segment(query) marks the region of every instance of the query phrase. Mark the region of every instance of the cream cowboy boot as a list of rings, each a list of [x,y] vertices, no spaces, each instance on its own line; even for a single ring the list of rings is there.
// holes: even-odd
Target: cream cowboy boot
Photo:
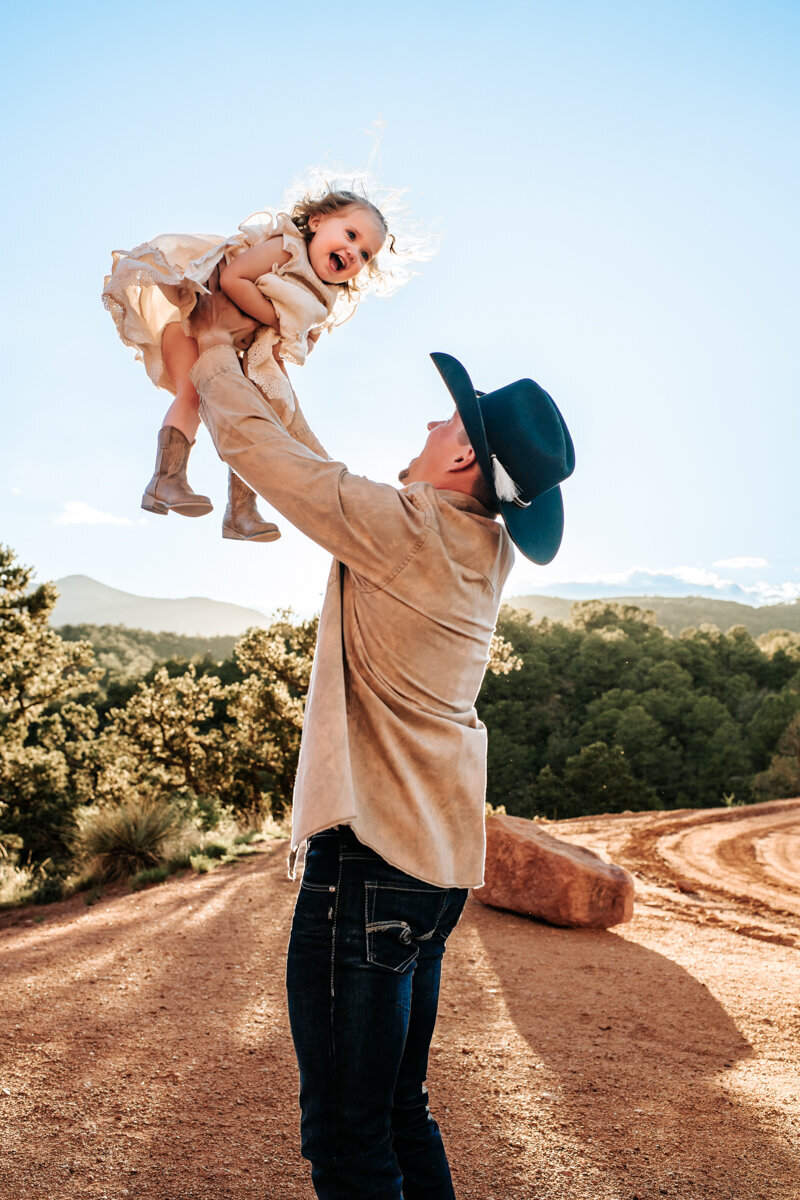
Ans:
[[[186,476],[187,459],[194,442],[190,442],[180,430],[171,426],[164,426],[159,430],[156,461],[154,474],[142,497],[141,508],[151,512],[166,516],[170,510],[189,517],[203,516],[213,509],[209,497],[192,492]]]
[[[222,538],[255,542],[267,542],[277,540],[281,535],[279,529],[274,523],[264,521],[256,507],[256,494],[229,468],[228,493],[228,503],[223,520],[222,531]]]

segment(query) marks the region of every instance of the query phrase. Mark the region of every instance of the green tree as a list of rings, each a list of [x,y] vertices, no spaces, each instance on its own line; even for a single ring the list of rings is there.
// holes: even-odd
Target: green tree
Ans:
[[[757,644],[741,627],[724,634],[712,627],[688,630],[676,639],[657,626],[652,613],[603,600],[574,604],[569,623],[533,622],[526,613],[501,610],[497,631],[513,646],[521,668],[509,677],[486,676],[479,700],[479,711],[489,730],[488,797],[492,804],[523,815],[538,810],[543,787],[552,791],[551,802],[562,806],[566,764],[593,743],[622,751],[631,775],[666,807],[716,805],[733,792],[741,801],[751,798],[752,777],[766,766],[786,725],[800,708],[800,649],[788,634]],[[597,803],[604,799],[600,789],[591,789]]]
[[[579,754],[568,759],[560,776],[547,766],[540,772],[532,792],[532,800],[537,814],[562,819],[596,813],[615,813],[629,810],[656,809],[660,806],[654,790],[635,778],[621,746],[609,746],[602,742],[596,742],[582,748]]]
[[[234,653],[241,680],[227,688],[225,734],[231,757],[232,778],[228,799],[235,807],[252,813],[283,811],[290,806],[299,753],[305,703],[310,680],[318,623],[317,618],[295,624],[287,611],[267,629],[253,629],[237,644]]]
[[[85,642],[66,643],[48,624],[58,596],[54,585],[47,583],[31,588],[32,570],[19,564],[10,548],[0,546],[0,832],[22,841],[22,853],[37,861],[49,857],[61,860],[67,856],[72,815],[84,796],[78,781],[81,771],[82,747],[96,720],[90,701],[98,680],[91,647]]]
[[[786,798],[794,798],[800,796],[800,715],[796,715],[789,724],[780,738],[776,752],[772,757],[769,767],[764,771],[758,774],[753,782],[753,787],[758,798],[764,800]]]
[[[171,677],[165,667],[159,668],[151,682],[142,682],[123,708],[110,710],[106,727],[97,740],[94,762],[98,769],[95,778],[98,799],[120,799],[133,789],[149,797],[167,796],[181,790],[196,796],[224,793],[230,785],[231,774],[228,750],[223,731],[214,725],[215,705],[224,705],[225,693],[219,679],[213,675],[198,675],[194,664],[189,664],[182,673]]]
[[[776,748],[784,731],[800,708],[800,693],[785,687],[781,692],[761,694],[759,703],[747,725],[745,731],[753,763],[756,770],[766,769],[771,755]]]

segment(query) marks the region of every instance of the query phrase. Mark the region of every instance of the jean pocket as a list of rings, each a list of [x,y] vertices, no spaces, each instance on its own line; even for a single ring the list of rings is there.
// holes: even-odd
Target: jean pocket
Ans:
[[[304,876],[301,877],[300,888],[303,891],[315,893],[328,894],[333,895],[336,891],[336,885],[330,884],[320,884],[309,882]]]
[[[308,839],[305,861],[300,884],[300,890],[307,893],[329,894],[333,895],[336,891],[340,876],[339,847],[339,839],[336,831],[325,831]]]
[[[365,882],[366,935],[366,953],[368,963],[399,973],[408,971],[418,956],[421,943],[433,937],[447,902],[448,892],[430,887],[417,888],[371,882]]]

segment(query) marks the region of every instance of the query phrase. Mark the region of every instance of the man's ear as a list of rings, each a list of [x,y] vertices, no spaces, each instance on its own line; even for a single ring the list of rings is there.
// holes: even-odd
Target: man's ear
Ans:
[[[453,456],[451,469],[458,471],[469,469],[475,463],[475,451],[471,444],[468,442],[459,448],[458,454]]]

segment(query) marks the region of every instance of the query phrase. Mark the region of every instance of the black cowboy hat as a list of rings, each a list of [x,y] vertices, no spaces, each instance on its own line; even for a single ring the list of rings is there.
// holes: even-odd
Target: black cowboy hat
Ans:
[[[560,483],[573,472],[575,463],[573,443],[562,416],[550,395],[531,379],[523,379],[492,392],[477,392],[459,360],[445,353],[432,353],[431,357],[454,401],[482,471],[497,497],[501,514],[512,539],[526,557],[539,564],[546,564],[554,558],[562,540],[564,517]]]

